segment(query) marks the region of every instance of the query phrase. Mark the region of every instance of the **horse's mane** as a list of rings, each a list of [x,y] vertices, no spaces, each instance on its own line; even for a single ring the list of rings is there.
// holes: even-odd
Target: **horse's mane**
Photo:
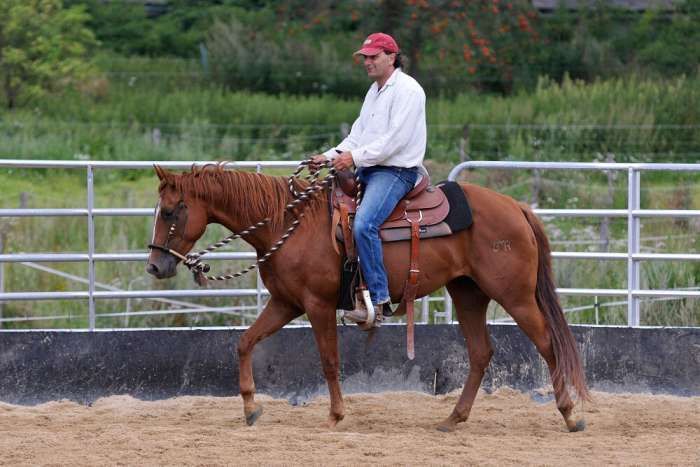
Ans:
[[[191,171],[178,174],[167,172],[159,187],[159,192],[169,185],[179,192],[191,194],[208,203],[215,203],[225,209],[236,213],[242,224],[251,225],[269,217],[272,229],[277,229],[285,224],[285,206],[293,199],[289,189],[287,178],[237,170],[225,170],[221,164],[208,164],[200,167],[193,166]],[[306,211],[307,216],[315,211],[325,198],[322,194],[317,194]],[[293,185],[296,191],[303,190],[309,183],[296,178]]]

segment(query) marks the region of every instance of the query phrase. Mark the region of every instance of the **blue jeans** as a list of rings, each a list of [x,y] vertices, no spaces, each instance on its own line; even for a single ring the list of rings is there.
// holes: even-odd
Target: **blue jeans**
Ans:
[[[363,193],[360,206],[356,214],[353,225],[353,234],[359,257],[361,270],[372,300],[375,305],[381,303],[388,302],[390,298],[389,294],[387,277],[383,262],[382,245],[379,235],[379,228],[389,216],[401,199],[413,188],[418,176],[418,169],[383,166],[358,168],[357,174],[362,184]]]

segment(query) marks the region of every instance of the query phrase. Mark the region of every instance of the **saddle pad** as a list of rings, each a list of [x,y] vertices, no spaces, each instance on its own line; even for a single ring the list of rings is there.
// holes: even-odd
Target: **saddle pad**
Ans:
[[[468,199],[463,189],[457,182],[449,181],[445,181],[436,185],[446,194],[450,208],[448,215],[444,220],[448,225],[453,233],[469,228],[473,222],[473,218]]]

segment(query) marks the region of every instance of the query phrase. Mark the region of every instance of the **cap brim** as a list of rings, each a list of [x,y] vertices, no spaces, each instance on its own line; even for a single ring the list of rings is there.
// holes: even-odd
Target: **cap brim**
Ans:
[[[358,55],[373,56],[377,55],[383,51],[384,50],[383,48],[365,47],[361,49],[353,53],[355,54],[352,55]]]

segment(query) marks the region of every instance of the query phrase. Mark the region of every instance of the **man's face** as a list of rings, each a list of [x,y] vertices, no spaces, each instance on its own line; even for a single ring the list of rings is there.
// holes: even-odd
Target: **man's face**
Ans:
[[[389,77],[393,71],[393,66],[395,59],[395,53],[388,54],[383,51],[378,54],[373,56],[369,56],[363,55],[364,65],[368,75],[373,80],[380,80]]]

